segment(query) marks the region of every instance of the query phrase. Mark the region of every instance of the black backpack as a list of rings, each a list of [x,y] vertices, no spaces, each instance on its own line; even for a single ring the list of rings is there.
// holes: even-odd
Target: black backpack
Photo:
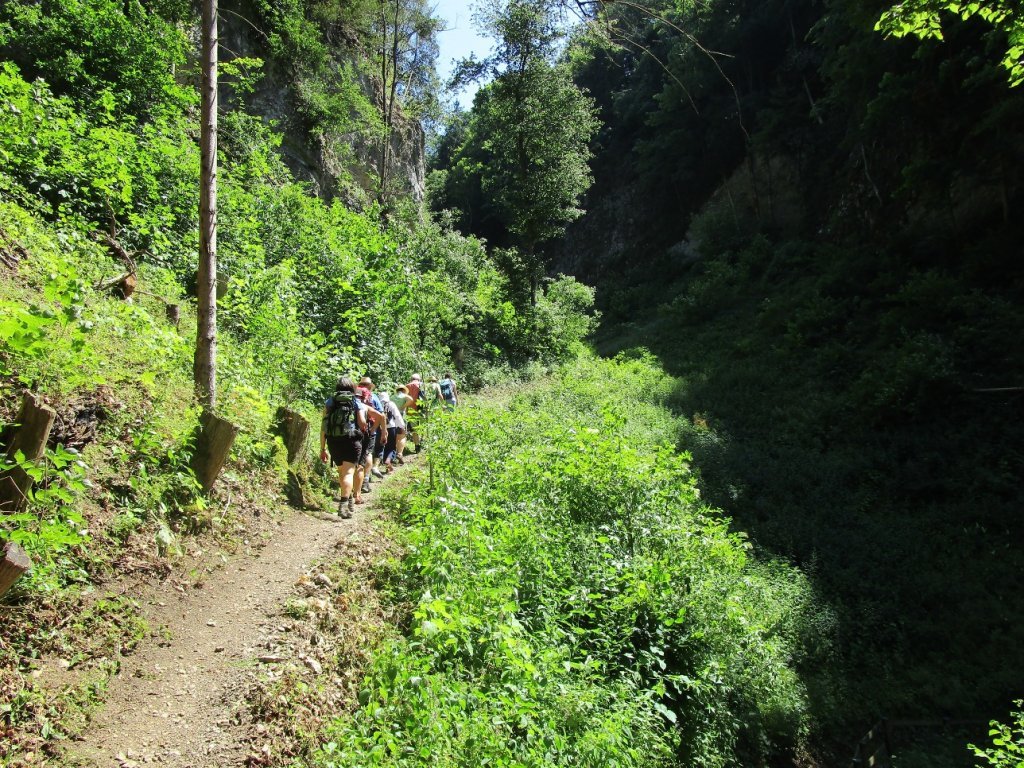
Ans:
[[[325,434],[330,437],[352,437],[358,434],[358,427],[356,417],[357,406],[355,392],[343,391],[334,394],[326,419],[326,425]]]

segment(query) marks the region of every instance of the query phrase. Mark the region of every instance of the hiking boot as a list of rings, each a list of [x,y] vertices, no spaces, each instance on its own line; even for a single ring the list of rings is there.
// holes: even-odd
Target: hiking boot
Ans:
[[[346,512],[343,516],[347,519],[352,517],[354,513],[355,509],[355,504],[354,497],[351,497],[348,501]]]
[[[376,466],[371,469],[371,476],[382,479],[384,477],[384,473]]]
[[[371,492],[369,480],[365,480],[362,485],[361,492],[365,494]]]
[[[351,498],[345,498],[340,500],[337,515],[344,519],[348,519],[352,517],[352,502]]]

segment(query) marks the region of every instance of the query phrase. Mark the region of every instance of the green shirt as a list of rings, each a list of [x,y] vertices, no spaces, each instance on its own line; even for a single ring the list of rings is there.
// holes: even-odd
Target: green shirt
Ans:
[[[413,402],[413,398],[406,393],[397,392],[392,396],[391,400],[398,408],[400,412],[404,414],[408,406]]]

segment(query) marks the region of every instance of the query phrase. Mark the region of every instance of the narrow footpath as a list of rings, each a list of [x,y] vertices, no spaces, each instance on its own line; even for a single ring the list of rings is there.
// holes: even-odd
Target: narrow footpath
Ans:
[[[203,580],[201,587],[179,591],[163,583],[152,590],[144,599],[144,616],[151,630],[148,637],[124,661],[103,697],[105,704],[79,739],[69,744],[64,756],[66,765],[129,768],[148,764],[201,768],[273,764],[273,759],[259,759],[258,734],[265,729],[249,720],[245,699],[258,669],[274,670],[289,664],[305,665],[311,675],[322,671],[315,655],[296,651],[295,643],[281,637],[292,631],[285,613],[286,602],[308,598],[323,610],[329,601],[311,597],[331,583],[320,567],[360,549],[360,542],[372,538],[381,482],[349,521],[291,511],[274,525],[263,547],[230,557]]]

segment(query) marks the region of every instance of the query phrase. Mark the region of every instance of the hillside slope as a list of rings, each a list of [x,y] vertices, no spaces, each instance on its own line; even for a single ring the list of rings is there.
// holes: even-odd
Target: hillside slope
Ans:
[[[1010,86],[998,58],[1006,39],[987,25],[944,17],[945,42],[888,41],[873,28],[886,3],[714,3],[686,10],[657,6],[664,18],[622,5],[614,20],[635,44],[597,53],[578,68],[577,79],[599,100],[603,118],[587,215],[571,227],[560,250],[562,268],[599,281],[600,349],[608,354],[637,346],[651,349],[680,381],[675,406],[691,420],[690,435],[708,498],[728,511],[763,551],[798,562],[840,614],[839,657],[811,688],[813,710],[828,721],[833,738],[851,740],[878,716],[983,720],[1004,712],[1022,694],[1021,503],[1024,439],[1019,417],[1024,396],[1024,274],[1019,257],[1021,222],[1012,214],[1024,195],[1023,94]],[[954,761],[963,764],[969,754],[957,746]]]

